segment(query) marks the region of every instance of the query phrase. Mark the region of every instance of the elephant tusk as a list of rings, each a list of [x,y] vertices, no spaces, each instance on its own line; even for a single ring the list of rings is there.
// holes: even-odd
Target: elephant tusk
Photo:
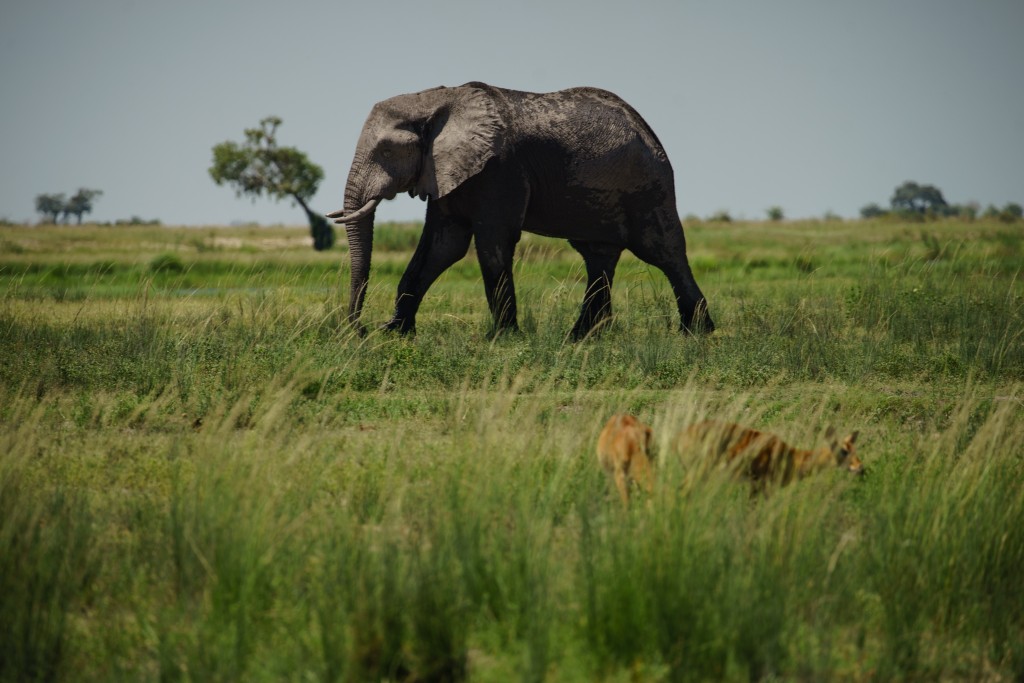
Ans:
[[[346,224],[355,222],[361,219],[375,210],[380,201],[379,199],[370,199],[364,206],[352,213],[345,215],[345,210],[343,209],[326,214],[327,217],[335,219],[335,224]]]

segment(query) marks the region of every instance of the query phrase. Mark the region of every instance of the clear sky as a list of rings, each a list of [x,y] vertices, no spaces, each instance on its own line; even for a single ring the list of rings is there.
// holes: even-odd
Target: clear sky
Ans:
[[[35,221],[34,196],[86,187],[104,190],[90,218],[103,221],[138,215],[172,224],[224,224],[234,221],[303,224],[304,216],[288,202],[242,200],[207,176],[212,147],[273,113],[284,119],[278,143],[299,147],[327,173],[312,206],[325,212],[340,207],[346,174],[360,129],[373,103],[393,95],[476,80],[521,90],[546,91],[587,84],[615,91],[640,111],[661,138],[675,169],[680,213],[705,216],[723,208],[738,217],[763,218],[767,207],[779,204],[790,217],[820,216],[827,211],[854,217],[867,202],[887,203],[894,187],[907,179],[938,185],[950,202],[1024,203],[1024,0],[552,0],[500,1],[314,0],[9,0],[0,6],[0,218]],[[379,220],[422,218],[424,204],[402,196],[378,209]]]

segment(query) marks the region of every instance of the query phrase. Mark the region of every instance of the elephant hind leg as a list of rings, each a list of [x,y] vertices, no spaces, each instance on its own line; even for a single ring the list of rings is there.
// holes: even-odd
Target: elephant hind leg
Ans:
[[[570,334],[575,341],[585,337],[612,315],[611,289],[617,264],[623,248],[609,244],[570,240],[570,244],[583,256],[588,276],[588,282],[580,314]]]
[[[681,225],[673,212],[664,212],[657,219],[657,224],[630,243],[629,248],[637,257],[664,272],[672,286],[680,316],[680,330],[686,333],[697,332],[710,333],[716,328],[708,310],[706,300],[695,280],[686,255],[685,239]]]

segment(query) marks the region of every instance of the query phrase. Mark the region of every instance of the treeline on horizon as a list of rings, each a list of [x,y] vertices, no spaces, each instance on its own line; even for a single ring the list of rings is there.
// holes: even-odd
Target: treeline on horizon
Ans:
[[[860,218],[867,220],[890,219],[913,222],[951,218],[970,222],[977,219],[994,220],[1011,223],[1024,219],[1024,208],[1018,202],[1008,202],[1001,207],[989,203],[983,210],[979,202],[949,203],[937,186],[907,180],[895,188],[887,209],[875,201],[860,208]],[[78,225],[83,225],[82,215],[91,211],[93,200],[103,193],[98,190],[87,190],[83,188],[68,201],[63,194],[41,194],[36,197],[36,209],[42,216],[37,225],[70,224],[70,216],[76,216]],[[713,222],[757,222],[758,219],[736,218],[727,210],[721,209],[703,218],[691,212],[681,217],[683,224]],[[130,226],[134,225],[155,226],[164,225],[160,219],[146,219],[133,214],[130,218],[86,223],[97,226]],[[777,223],[788,219],[782,206],[774,205],[765,210],[766,220]],[[848,220],[828,210],[822,217],[808,216],[789,220],[812,220],[835,221]],[[254,221],[232,221],[228,227],[259,227],[265,225]],[[0,218],[0,225],[10,226],[30,224]],[[266,226],[284,226],[281,222]]]

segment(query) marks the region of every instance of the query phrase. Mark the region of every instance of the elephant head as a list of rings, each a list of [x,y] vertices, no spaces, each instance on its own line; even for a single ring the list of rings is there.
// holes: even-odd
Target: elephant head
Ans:
[[[488,92],[471,84],[454,88],[441,87],[417,93],[397,96],[380,102],[373,107],[359,137],[346,186],[343,209],[328,214],[337,224],[345,224],[351,261],[351,290],[348,316],[351,323],[358,325],[368,280],[372,249],[374,212],[379,202],[405,192],[425,200],[442,198],[481,170],[500,148],[503,130],[497,108]]]

